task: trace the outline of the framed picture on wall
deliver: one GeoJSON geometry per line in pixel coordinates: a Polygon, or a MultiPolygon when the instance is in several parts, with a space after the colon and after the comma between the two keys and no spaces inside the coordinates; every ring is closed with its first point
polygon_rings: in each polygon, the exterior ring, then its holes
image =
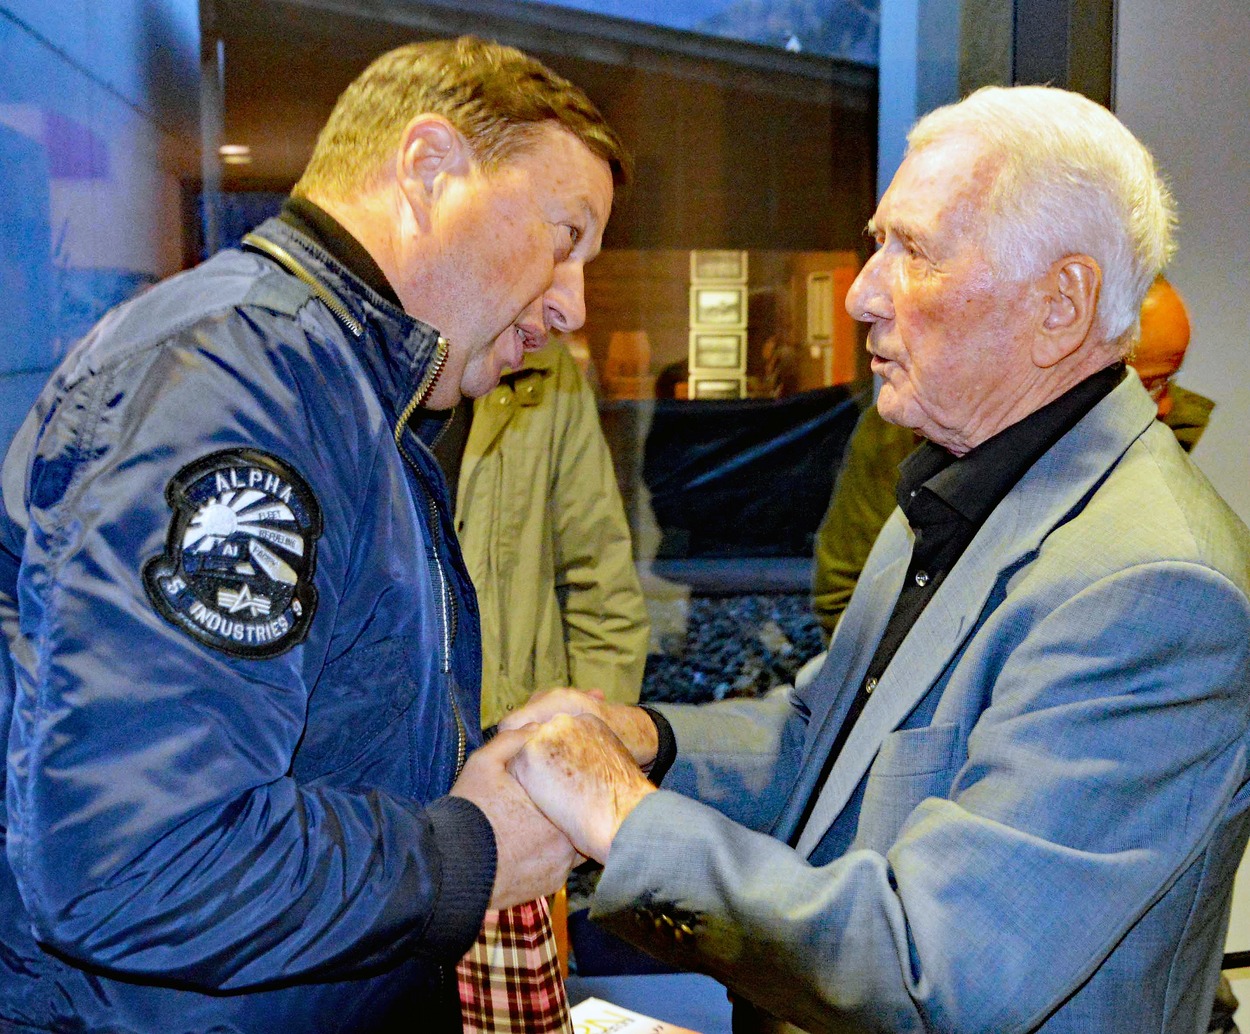
{"type": "Polygon", "coordinates": [[[811,272],[807,278],[807,338],[810,345],[828,345],[832,343],[833,337],[834,289],[832,271],[811,272]]]}
{"type": "Polygon", "coordinates": [[[745,285],[695,285],[690,287],[690,326],[694,329],[710,328],[741,329],[747,326],[747,290],[745,285]]]}
{"type": "Polygon", "coordinates": [[[693,399],[709,400],[722,399],[738,399],[745,396],[745,377],[701,377],[692,375],[688,382],[688,398],[693,399]]]}
{"type": "Polygon", "coordinates": [[[739,371],[745,368],[746,352],[746,332],[742,330],[720,332],[714,331],[691,331],[690,336],[689,366],[693,370],[707,369],[725,371],[730,370],[739,371]]]}
{"type": "Polygon", "coordinates": [[[744,283],[748,280],[748,259],[746,251],[729,250],[699,250],[691,252],[691,282],[710,281],[735,282],[744,283]]]}

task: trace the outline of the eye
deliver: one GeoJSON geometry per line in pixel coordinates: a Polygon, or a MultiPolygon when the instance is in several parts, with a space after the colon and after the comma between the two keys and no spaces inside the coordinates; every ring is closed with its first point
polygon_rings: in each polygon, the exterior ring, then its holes
{"type": "Polygon", "coordinates": [[[575,247],[582,237],[582,232],[578,227],[568,224],[567,229],[569,233],[570,248],[575,247]]]}

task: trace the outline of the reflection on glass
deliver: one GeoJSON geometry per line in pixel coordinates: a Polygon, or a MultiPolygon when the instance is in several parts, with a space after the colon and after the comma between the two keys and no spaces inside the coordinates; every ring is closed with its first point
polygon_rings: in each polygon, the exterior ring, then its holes
{"type": "Polygon", "coordinates": [[[675,29],[780,48],[876,65],[880,16],[879,0],[683,0],[682,4],[664,0],[542,0],[548,4],[675,29]]]}
{"type": "Polygon", "coordinates": [[[191,0],[164,3],[156,13],[139,0],[89,0],[73,4],[52,0],[44,5],[26,5],[23,19],[0,11],[0,194],[0,286],[6,318],[0,322],[0,449],[6,446],[54,364],[108,309],[182,266],[181,210],[182,182],[198,173],[198,52],[197,5],[191,0]]]}

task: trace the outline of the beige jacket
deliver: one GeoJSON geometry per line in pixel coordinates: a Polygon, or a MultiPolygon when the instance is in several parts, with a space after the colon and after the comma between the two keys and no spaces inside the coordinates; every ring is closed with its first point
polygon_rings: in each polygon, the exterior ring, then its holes
{"type": "Polygon", "coordinates": [[[459,476],[455,523],[482,612],[482,724],[489,728],[537,690],[563,685],[602,689],[610,700],[637,702],[649,639],[649,622],[634,566],[630,534],[608,449],[601,430],[594,396],[565,348],[555,343],[527,356],[521,370],[505,374],[499,387],[477,401],[459,476]]]}

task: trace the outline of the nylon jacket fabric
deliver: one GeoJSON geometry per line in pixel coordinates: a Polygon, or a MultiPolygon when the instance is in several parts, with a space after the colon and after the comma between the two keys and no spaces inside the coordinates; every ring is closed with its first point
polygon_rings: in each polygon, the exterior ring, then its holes
{"type": "MultiPolygon", "coordinates": [[[[479,660],[477,605],[454,538],[441,473],[414,431],[393,432],[433,359],[438,335],[384,301],[298,232],[272,219],[257,232],[287,252],[345,310],[347,321],[282,265],[255,251],[228,250],[110,313],[69,356],[46,387],[5,460],[0,528],[0,614],[9,647],[0,710],[7,746],[0,868],[0,1028],[132,1032],[368,1031],[419,1016],[423,1030],[459,1029],[451,969],[476,935],[493,883],[496,848],[482,811],[448,794],[464,752],[478,745],[479,660]],[[259,657],[227,642],[206,643],[157,609],[143,586],[143,568],[169,550],[173,485],[206,456],[257,451],[305,483],[322,519],[303,556],[315,606],[302,641],[279,641],[275,656],[259,657]]],[[[245,613],[263,609],[244,584],[220,598],[245,613]]]]}
{"type": "Polygon", "coordinates": [[[649,638],[649,622],[632,555],[631,536],[593,394],[564,345],[555,342],[527,356],[521,369],[504,375],[498,388],[476,401],[458,481],[457,528],[481,607],[483,663],[482,722],[491,727],[536,691],[559,686],[604,690],[607,699],[628,704],[638,701],[649,638]]]}

